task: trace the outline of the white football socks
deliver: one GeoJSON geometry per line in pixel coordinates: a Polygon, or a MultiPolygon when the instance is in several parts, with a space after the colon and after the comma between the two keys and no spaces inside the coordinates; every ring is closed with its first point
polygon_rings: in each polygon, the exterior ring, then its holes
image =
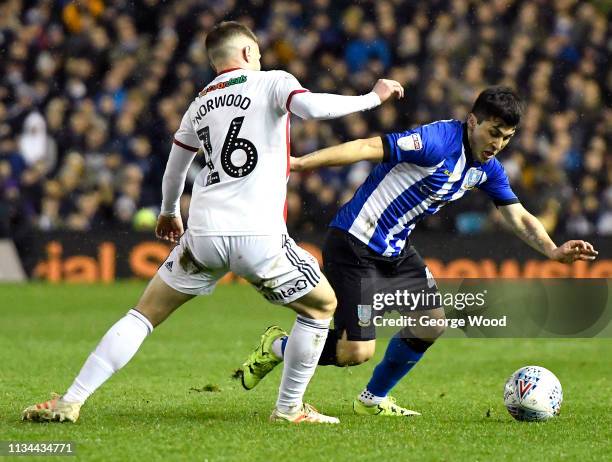
{"type": "Polygon", "coordinates": [[[317,320],[308,318],[298,315],[287,342],[284,353],[284,366],[276,408],[281,412],[287,414],[294,414],[302,407],[302,399],[308,384],[314,373],[326,340],[331,319],[317,320]]]}
{"type": "Polygon", "coordinates": [[[380,397],[373,394],[366,388],[361,392],[361,393],[358,398],[364,405],[369,406],[374,406],[379,404],[384,401],[387,397],[380,397]]]}
{"type": "Polygon", "coordinates": [[[83,403],[90,395],[116,372],[129,362],[141,345],[148,334],[152,332],[153,327],[147,318],[136,310],[130,310],[126,315],[112,326],[104,336],[96,348],[89,356],[75,380],[66,393],[62,396],[62,401],[83,403]]]}

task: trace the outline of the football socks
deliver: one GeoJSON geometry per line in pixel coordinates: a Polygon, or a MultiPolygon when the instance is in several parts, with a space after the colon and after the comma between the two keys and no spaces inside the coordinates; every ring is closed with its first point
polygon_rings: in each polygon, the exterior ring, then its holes
{"type": "Polygon", "coordinates": [[[379,404],[385,400],[385,397],[376,396],[372,393],[366,388],[361,393],[358,398],[364,405],[369,406],[374,406],[379,404]]]}
{"type": "Polygon", "coordinates": [[[301,409],[303,396],[307,386],[314,373],[326,339],[331,319],[317,320],[303,317],[298,315],[287,342],[284,354],[284,365],[276,408],[281,412],[287,414],[292,414],[301,409]]]}
{"type": "Polygon", "coordinates": [[[389,391],[415,366],[431,343],[422,341],[412,341],[412,339],[403,339],[398,332],[396,335],[391,338],[382,361],[376,367],[366,389],[373,395],[377,397],[386,397],[389,391]]]}
{"type": "MultiPolygon", "coordinates": [[[[327,338],[318,363],[320,365],[337,365],[337,342],[338,340],[337,331],[333,329],[329,329],[327,338]]],[[[281,337],[276,339],[272,345],[272,352],[279,358],[283,358],[288,337],[281,337]]]]}
{"type": "Polygon", "coordinates": [[[112,326],[104,336],[96,348],[87,359],[78,375],[62,399],[67,402],[75,402],[84,403],[89,396],[116,372],[124,366],[135,354],[148,334],[152,332],[153,327],[147,318],[136,310],[130,310],[126,315],[112,326]]]}

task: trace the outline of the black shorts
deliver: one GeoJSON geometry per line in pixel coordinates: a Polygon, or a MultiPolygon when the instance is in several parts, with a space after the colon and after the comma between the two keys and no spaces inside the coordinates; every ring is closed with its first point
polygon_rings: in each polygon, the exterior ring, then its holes
{"type": "MultiPolygon", "coordinates": [[[[334,318],[334,327],[340,337],[345,330],[348,340],[357,341],[372,340],[376,338],[376,327],[372,321],[374,315],[383,313],[373,301],[382,298],[381,294],[403,294],[405,298],[407,292],[414,293],[437,294],[438,290],[433,277],[419,254],[412,246],[406,246],[400,255],[393,257],[381,256],[350,234],[337,228],[330,228],[323,247],[324,272],[335,292],[338,302],[334,318]]],[[[429,304],[414,303],[410,306],[401,304],[391,308],[387,306],[384,310],[402,312],[406,310],[418,310],[438,308],[429,304]]]]}

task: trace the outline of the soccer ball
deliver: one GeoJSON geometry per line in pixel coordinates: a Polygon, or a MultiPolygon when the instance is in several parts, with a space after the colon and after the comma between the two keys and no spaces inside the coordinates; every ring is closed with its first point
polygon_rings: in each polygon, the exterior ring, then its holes
{"type": "Polygon", "coordinates": [[[526,366],[515,371],[506,382],[504,389],[504,403],[510,414],[516,419],[522,421],[545,421],[559,414],[563,397],[561,384],[557,378],[551,371],[539,366],[526,366]]]}

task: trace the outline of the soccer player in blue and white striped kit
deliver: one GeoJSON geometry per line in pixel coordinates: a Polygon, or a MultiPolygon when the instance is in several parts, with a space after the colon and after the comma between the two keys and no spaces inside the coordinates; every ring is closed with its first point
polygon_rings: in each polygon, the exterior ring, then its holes
{"type": "MultiPolygon", "coordinates": [[[[479,95],[465,121],[449,120],[438,121],[409,130],[368,139],[356,140],[290,160],[292,171],[302,171],[323,167],[347,165],[364,160],[379,162],[349,202],[342,207],[333,220],[323,249],[324,271],[337,296],[338,305],[334,318],[334,329],[330,330],[319,364],[352,365],[363,363],[373,356],[375,349],[376,329],[358,310],[364,296],[363,283],[368,280],[391,281],[383,290],[387,293],[407,289],[411,291],[436,292],[435,282],[421,257],[408,242],[409,235],[419,221],[438,212],[443,206],[462,197],[474,187],[484,191],[496,205],[514,233],[529,245],[549,258],[564,263],[595,259],[597,253],[589,242],[574,239],[557,247],[538,220],[524,208],[511,188],[506,174],[496,155],[508,144],[520,122],[522,107],[516,92],[507,87],[490,87],[479,95]]],[[[396,404],[387,394],[416,364],[445,329],[441,326],[422,326],[417,323],[414,327],[405,327],[390,340],[383,359],[375,368],[371,380],[353,403],[355,413],[364,415],[405,416],[419,414],[396,404]]],[[[282,359],[285,336],[280,328],[273,326],[264,333],[260,344],[243,366],[243,385],[250,390],[282,359]]],[[[443,307],[418,306],[416,312],[438,319],[444,318],[443,307]]]]}

